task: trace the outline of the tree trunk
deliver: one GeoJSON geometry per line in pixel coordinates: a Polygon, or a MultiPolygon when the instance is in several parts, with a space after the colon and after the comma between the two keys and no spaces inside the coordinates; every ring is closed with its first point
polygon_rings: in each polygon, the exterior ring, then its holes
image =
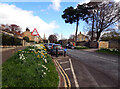
{"type": "Polygon", "coordinates": [[[93,35],[94,23],[94,13],[92,19],[93,19],[92,24],[92,32],[91,41],[93,41],[93,35]]]}
{"type": "Polygon", "coordinates": [[[77,43],[77,34],[78,28],[79,20],[77,20],[76,28],[75,39],[75,46],[77,43]]]}
{"type": "Polygon", "coordinates": [[[100,37],[102,30],[101,28],[100,30],[97,34],[97,38],[96,41],[98,41],[100,37]]]}

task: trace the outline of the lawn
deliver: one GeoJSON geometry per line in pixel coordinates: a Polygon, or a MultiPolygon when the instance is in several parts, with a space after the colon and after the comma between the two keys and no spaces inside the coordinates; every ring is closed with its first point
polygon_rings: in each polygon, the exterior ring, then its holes
{"type": "Polygon", "coordinates": [[[112,49],[103,48],[99,49],[95,52],[105,53],[109,54],[118,55],[120,56],[120,50],[116,49],[112,49]]]}
{"type": "Polygon", "coordinates": [[[45,47],[42,45],[38,46],[40,47],[35,47],[35,50],[34,47],[27,47],[26,49],[22,50],[21,50],[16,53],[3,64],[2,65],[2,87],[56,87],[57,89],[59,80],[58,75],[58,74],[55,67],[53,62],[51,58],[47,53],[45,47]]]}

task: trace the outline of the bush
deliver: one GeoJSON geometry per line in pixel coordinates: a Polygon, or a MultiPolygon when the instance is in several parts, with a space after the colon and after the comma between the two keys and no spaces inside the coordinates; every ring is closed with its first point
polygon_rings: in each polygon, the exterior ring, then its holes
{"type": "Polygon", "coordinates": [[[29,37],[26,36],[22,38],[25,40],[27,41],[25,42],[29,42],[29,37]]]}
{"type": "Polygon", "coordinates": [[[84,46],[75,46],[74,49],[88,49],[88,47],[84,46]]]}
{"type": "Polygon", "coordinates": [[[120,55],[120,50],[118,49],[111,49],[103,48],[99,48],[101,49],[97,50],[97,52],[101,52],[105,53],[116,54],[120,55]]]}
{"type": "Polygon", "coordinates": [[[16,37],[10,36],[11,35],[2,34],[2,45],[23,45],[21,43],[21,39],[20,39],[16,37]]]}

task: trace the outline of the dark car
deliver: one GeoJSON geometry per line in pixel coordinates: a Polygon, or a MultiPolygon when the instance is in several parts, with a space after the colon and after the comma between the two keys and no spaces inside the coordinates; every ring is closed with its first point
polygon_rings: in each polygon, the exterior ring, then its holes
{"type": "Polygon", "coordinates": [[[74,46],[72,44],[68,44],[67,43],[66,48],[73,49],[74,49],[74,46]]]}
{"type": "Polygon", "coordinates": [[[57,54],[56,53],[56,49],[58,49],[58,53],[59,55],[63,55],[63,49],[61,45],[59,44],[53,44],[52,48],[51,49],[51,55],[57,54]]]}

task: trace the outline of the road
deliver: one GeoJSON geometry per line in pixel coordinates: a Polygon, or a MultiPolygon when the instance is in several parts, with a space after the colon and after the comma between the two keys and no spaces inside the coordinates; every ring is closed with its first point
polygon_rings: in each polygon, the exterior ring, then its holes
{"type": "MultiPolygon", "coordinates": [[[[67,54],[71,57],[74,69],[77,79],[78,83],[80,87],[117,87],[118,85],[118,56],[114,56],[105,54],[102,54],[94,52],[90,52],[79,50],[73,50],[69,49],[67,54]]],[[[119,72],[120,74],[120,71],[119,72]]]]}

